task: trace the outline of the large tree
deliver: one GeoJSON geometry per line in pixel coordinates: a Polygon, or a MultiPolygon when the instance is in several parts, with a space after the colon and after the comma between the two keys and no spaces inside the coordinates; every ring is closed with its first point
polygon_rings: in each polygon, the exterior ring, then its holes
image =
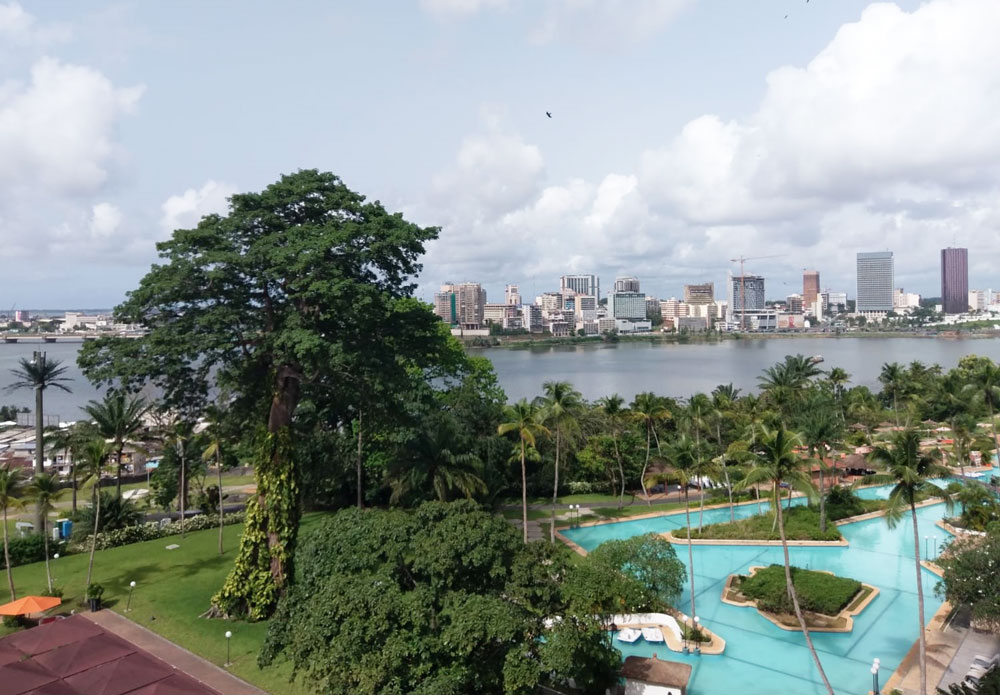
{"type": "Polygon", "coordinates": [[[528,543],[527,490],[527,448],[535,448],[537,437],[550,434],[549,430],[541,423],[543,419],[543,412],[539,407],[524,398],[516,403],[505,408],[503,417],[504,421],[498,425],[498,435],[513,433],[517,434],[521,471],[522,513],[523,542],[528,543]]]}
{"type": "Polygon", "coordinates": [[[305,398],[325,405],[335,427],[348,427],[366,407],[369,395],[383,390],[357,381],[357,374],[386,383],[404,379],[408,370],[436,360],[446,344],[448,334],[427,305],[412,299],[413,278],[426,242],[436,237],[436,228],[421,228],[350,190],[334,174],[305,170],[283,177],[260,192],[232,196],[227,215],[208,215],[193,229],[175,231],[171,239],[157,245],[161,259],[115,312],[117,320],[142,326],[145,334],[137,340],[104,339],[85,345],[79,362],[91,380],[133,391],[149,381],[163,392],[163,406],[175,413],[203,411],[212,388],[220,384],[234,393],[232,416],[240,418],[254,445],[256,492],[249,501],[245,529],[235,567],[212,601],[217,613],[261,619],[269,616],[294,574],[291,566],[300,515],[299,464],[296,459],[296,409],[305,398]]]}
{"type": "Polygon", "coordinates": [[[140,435],[145,428],[145,417],[150,407],[143,398],[138,397],[132,398],[122,391],[110,392],[102,401],[90,401],[83,409],[93,421],[92,427],[97,435],[111,442],[116,472],[116,495],[121,498],[121,491],[124,449],[129,443],[136,447],[140,435]]]}
{"type": "Polygon", "coordinates": [[[578,420],[583,408],[582,394],[574,389],[568,381],[548,381],[543,383],[544,397],[535,400],[543,409],[546,423],[555,436],[555,453],[553,483],[553,492],[550,525],[550,542],[555,543],[555,511],[558,498],[560,461],[563,444],[567,438],[578,430],[578,420]]]}

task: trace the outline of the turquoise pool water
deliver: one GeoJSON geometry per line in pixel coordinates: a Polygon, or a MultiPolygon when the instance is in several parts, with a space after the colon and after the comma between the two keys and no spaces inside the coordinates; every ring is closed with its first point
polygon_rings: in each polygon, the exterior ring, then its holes
{"type": "MultiPolygon", "coordinates": [[[[791,693],[807,695],[825,693],[801,633],[781,630],[749,608],[731,606],[721,602],[722,585],[730,573],[746,573],[750,566],[783,562],[781,546],[695,546],[693,550],[696,608],[701,621],[728,641],[726,651],[720,656],[687,656],[640,641],[631,645],[614,642],[624,655],[658,656],[691,664],[694,669],[688,693],[692,695],[712,695],[733,692],[753,694],[791,693]]],[[[855,621],[850,634],[810,633],[828,677],[837,693],[863,693],[871,690],[871,663],[876,656],[882,661],[881,684],[892,674],[917,636],[917,598],[911,522],[909,516],[894,529],[889,529],[881,517],[840,527],[849,547],[790,547],[791,563],[801,567],[827,570],[874,585],[881,593],[855,621]]],[[[684,511],[660,517],[566,530],[564,535],[588,551],[608,540],[684,528],[684,511]]],[[[934,523],[945,515],[945,505],[939,504],[917,509],[922,556],[925,536],[936,537],[940,545],[948,535],[934,523]]],[[[927,620],[942,604],[933,592],[938,578],[924,569],[922,577],[927,620]]],[[[704,523],[729,521],[729,509],[705,510],[704,523]]],[[[859,492],[867,498],[884,497],[889,488],[870,488],[859,492]]],[[[744,517],[758,513],[756,504],[738,507],[737,516],[744,517]]],[[[690,609],[690,595],[686,589],[677,606],[687,613],[690,609]]],[[[687,565],[687,547],[676,546],[678,557],[687,565]]],[[[697,525],[697,510],[692,511],[692,523],[697,525]]]]}

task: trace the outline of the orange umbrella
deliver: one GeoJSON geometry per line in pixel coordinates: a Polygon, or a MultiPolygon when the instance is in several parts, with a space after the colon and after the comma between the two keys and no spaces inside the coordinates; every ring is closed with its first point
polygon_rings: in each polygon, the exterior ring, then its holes
{"type": "Polygon", "coordinates": [[[44,611],[57,606],[61,604],[61,599],[57,597],[28,596],[0,606],[0,615],[8,615],[10,616],[23,615],[44,611]]]}

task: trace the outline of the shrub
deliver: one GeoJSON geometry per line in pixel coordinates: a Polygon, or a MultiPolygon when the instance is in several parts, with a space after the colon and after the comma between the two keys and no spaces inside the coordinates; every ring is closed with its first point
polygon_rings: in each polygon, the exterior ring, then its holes
{"type": "MultiPolygon", "coordinates": [[[[45,560],[44,538],[39,534],[31,534],[26,536],[11,537],[8,544],[12,567],[45,560]]],[[[6,568],[5,558],[0,552],[0,568],[6,568]]]]}
{"type": "Polygon", "coordinates": [[[608,492],[608,484],[605,482],[573,481],[566,484],[570,494],[602,494],[608,492]]]}
{"type": "MultiPolygon", "coordinates": [[[[769,512],[736,521],[707,525],[700,531],[695,526],[691,531],[691,539],[734,539],[757,540],[780,540],[780,534],[774,523],[774,516],[769,512]]],[[[792,540],[837,541],[842,537],[838,528],[832,524],[828,524],[825,532],[820,532],[818,510],[803,506],[795,506],[790,509],[783,509],[786,538],[792,540]]],[[[684,528],[674,531],[674,536],[680,538],[685,536],[684,528]]]]}
{"type": "MultiPolygon", "coordinates": [[[[183,521],[173,522],[162,527],[156,522],[149,522],[111,531],[98,533],[95,548],[100,550],[127,545],[134,543],[154,540],[181,533],[182,529],[186,532],[190,532],[216,528],[218,524],[218,516],[199,515],[183,521]]],[[[224,516],[224,525],[243,523],[246,515],[242,512],[229,513],[224,516]]],[[[77,552],[89,551],[91,535],[77,541],[71,549],[77,552]]]]}
{"type": "MultiPolygon", "coordinates": [[[[142,516],[130,500],[119,499],[114,492],[102,491],[100,503],[100,516],[98,527],[100,532],[108,532],[121,529],[139,524],[142,516]]],[[[78,541],[90,536],[94,525],[94,507],[91,505],[79,511],[73,526],[73,539],[78,541]]]]}
{"type": "Polygon", "coordinates": [[[59,587],[53,586],[52,589],[43,589],[40,593],[41,596],[45,596],[52,597],[62,598],[64,593],[63,589],[59,587]]]}
{"type": "Polygon", "coordinates": [[[836,485],[829,489],[826,496],[826,510],[829,520],[837,520],[866,513],[866,509],[863,500],[855,494],[852,488],[836,485]]]}
{"type": "MultiPolygon", "coordinates": [[[[800,605],[803,610],[829,615],[835,615],[848,605],[861,589],[861,583],[854,579],[838,577],[827,573],[792,567],[791,574],[800,605]]],[[[792,613],[793,607],[787,589],[783,565],[773,565],[757,571],[753,576],[741,578],[741,592],[748,597],[756,600],[758,608],[775,613],[792,613]]]]}
{"type": "Polygon", "coordinates": [[[85,594],[85,599],[99,599],[102,597],[105,590],[101,584],[97,583],[92,583],[87,586],[85,594]]]}

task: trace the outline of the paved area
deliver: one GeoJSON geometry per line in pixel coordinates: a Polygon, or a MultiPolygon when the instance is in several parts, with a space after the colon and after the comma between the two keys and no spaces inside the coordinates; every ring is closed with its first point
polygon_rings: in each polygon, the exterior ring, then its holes
{"type": "Polygon", "coordinates": [[[944,673],[937,687],[946,690],[950,684],[961,682],[971,667],[973,658],[979,654],[989,658],[996,654],[1000,653],[1000,636],[975,632],[970,629],[965,629],[965,636],[944,673]]]}
{"type": "Polygon", "coordinates": [[[95,613],[81,613],[80,615],[95,623],[105,630],[125,639],[195,679],[226,695],[268,695],[265,691],[261,690],[187,650],[110,610],[103,610],[95,613]]]}

